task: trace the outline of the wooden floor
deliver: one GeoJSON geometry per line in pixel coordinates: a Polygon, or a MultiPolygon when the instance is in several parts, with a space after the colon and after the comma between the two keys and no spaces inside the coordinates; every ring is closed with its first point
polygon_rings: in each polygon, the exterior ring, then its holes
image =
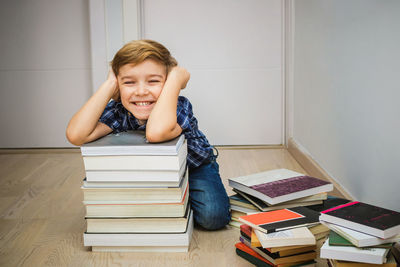
{"type": "MultiPolygon", "coordinates": [[[[234,244],[238,241],[239,235],[238,229],[228,226],[222,230],[212,232],[195,229],[190,247],[189,253],[95,253],[83,246],[82,235],[85,230],[84,209],[80,187],[84,176],[83,164],[79,150],[36,150],[32,151],[0,151],[0,266],[200,266],[204,267],[219,266],[251,266],[248,262],[235,255],[234,244]]],[[[228,193],[232,193],[227,182],[228,178],[276,168],[287,168],[301,172],[305,172],[284,148],[263,149],[224,149],[220,148],[219,155],[220,172],[228,193]]],[[[325,266],[322,260],[317,266],[325,266]]],[[[340,195],[336,190],[333,195],[340,195]]]]}

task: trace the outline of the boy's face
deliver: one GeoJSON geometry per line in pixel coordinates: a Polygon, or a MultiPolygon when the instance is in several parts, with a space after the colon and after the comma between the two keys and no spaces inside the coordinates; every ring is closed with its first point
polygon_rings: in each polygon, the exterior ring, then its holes
{"type": "Polygon", "coordinates": [[[166,78],[166,67],[162,64],[156,61],[148,59],[136,65],[130,64],[126,64],[119,69],[118,80],[121,101],[124,107],[129,111],[142,123],[147,120],[163,88],[166,78]]]}

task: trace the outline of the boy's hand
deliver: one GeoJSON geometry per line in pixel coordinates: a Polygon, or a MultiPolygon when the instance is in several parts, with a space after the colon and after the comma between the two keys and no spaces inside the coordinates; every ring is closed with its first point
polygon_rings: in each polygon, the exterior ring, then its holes
{"type": "Polygon", "coordinates": [[[120,98],[118,83],[118,81],[115,75],[115,74],[111,68],[110,68],[108,74],[107,79],[106,81],[110,83],[112,85],[113,93],[111,98],[116,101],[118,101],[120,98]]]}
{"type": "Polygon", "coordinates": [[[184,89],[186,86],[190,78],[190,74],[185,68],[178,66],[176,66],[172,68],[168,75],[167,80],[170,79],[175,79],[178,83],[179,84],[181,89],[184,89]]]}

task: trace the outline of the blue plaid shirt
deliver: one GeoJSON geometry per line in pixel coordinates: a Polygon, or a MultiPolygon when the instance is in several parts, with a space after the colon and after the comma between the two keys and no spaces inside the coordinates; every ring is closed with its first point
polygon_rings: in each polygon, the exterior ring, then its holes
{"type": "MultiPolygon", "coordinates": [[[[177,121],[182,129],[182,132],[187,140],[188,151],[187,160],[189,169],[190,168],[198,167],[208,158],[212,155],[212,148],[204,134],[198,129],[198,124],[197,119],[193,116],[192,106],[188,99],[179,95],[177,109],[177,121]]],[[[111,100],[107,105],[99,120],[101,122],[110,127],[114,133],[122,132],[130,130],[145,130],[146,125],[140,125],[135,117],[127,110],[123,106],[121,102],[111,100]]]]}

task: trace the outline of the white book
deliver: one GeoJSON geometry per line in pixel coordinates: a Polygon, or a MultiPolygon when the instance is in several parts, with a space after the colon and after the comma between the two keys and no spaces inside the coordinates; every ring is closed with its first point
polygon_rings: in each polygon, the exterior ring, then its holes
{"type": "Polygon", "coordinates": [[[193,212],[191,212],[189,218],[187,226],[185,233],[148,233],[126,234],[94,234],[84,233],[83,238],[84,246],[92,246],[97,247],[101,246],[112,247],[187,247],[189,246],[193,230],[193,212]]]}
{"type": "Polygon", "coordinates": [[[92,251],[95,252],[157,252],[161,253],[168,252],[175,253],[184,252],[188,252],[189,248],[189,246],[140,246],[92,246],[92,251]]]}
{"type": "Polygon", "coordinates": [[[183,134],[172,140],[160,143],[149,143],[146,139],[144,131],[128,131],[115,134],[112,133],[94,141],[81,146],[81,152],[82,156],[96,156],[119,155],[176,155],[182,145],[185,138],[183,134]]]}
{"type": "Polygon", "coordinates": [[[90,183],[94,186],[108,185],[112,182],[113,183],[128,184],[134,186],[147,186],[151,187],[155,184],[162,186],[178,186],[181,179],[186,169],[186,157],[182,163],[179,170],[105,170],[101,171],[97,170],[86,170],[86,182],[90,183]]]}
{"type": "Polygon", "coordinates": [[[344,227],[323,221],[321,221],[321,223],[327,226],[327,227],[343,237],[349,241],[354,245],[357,247],[364,247],[380,245],[380,244],[393,243],[399,241],[400,241],[400,234],[392,237],[390,238],[385,239],[370,235],[360,232],[344,227]]]}
{"type": "Polygon", "coordinates": [[[388,253],[390,249],[388,248],[360,248],[348,246],[329,246],[329,237],[325,242],[321,248],[320,253],[320,258],[340,260],[357,262],[375,264],[382,264],[386,262],[386,258],[388,253]]]}
{"type": "Polygon", "coordinates": [[[254,231],[260,242],[263,248],[280,247],[286,246],[309,245],[313,245],[317,243],[315,237],[307,227],[300,227],[293,229],[275,232],[267,234],[262,232],[258,230],[254,230],[254,231]]]}
{"type": "Polygon", "coordinates": [[[83,160],[86,171],[109,171],[146,170],[179,171],[183,163],[186,159],[187,153],[187,146],[186,141],[180,148],[177,155],[146,155],[142,156],[128,155],[97,156],[83,156],[83,160]]]}
{"type": "Polygon", "coordinates": [[[230,186],[238,190],[253,196],[271,205],[289,201],[316,194],[333,190],[333,185],[329,182],[300,173],[285,169],[277,169],[229,179],[228,180],[230,186]]]}

